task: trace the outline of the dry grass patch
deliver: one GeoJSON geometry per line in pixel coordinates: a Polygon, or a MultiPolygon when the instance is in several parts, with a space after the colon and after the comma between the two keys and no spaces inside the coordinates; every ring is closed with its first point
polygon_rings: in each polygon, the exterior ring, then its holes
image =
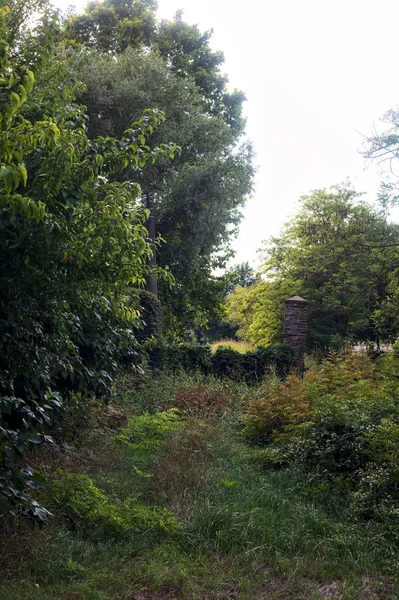
{"type": "Polygon", "coordinates": [[[230,401],[230,396],[224,391],[220,389],[202,386],[198,386],[188,390],[183,387],[180,387],[173,400],[170,406],[177,408],[192,415],[209,417],[224,412],[230,401]]]}
{"type": "Polygon", "coordinates": [[[230,348],[240,353],[244,354],[247,352],[255,350],[255,347],[248,342],[225,339],[224,340],[220,340],[216,342],[211,345],[211,350],[213,354],[219,347],[230,348]]]}
{"type": "Polygon", "coordinates": [[[170,436],[163,451],[156,461],[152,471],[152,476],[150,486],[150,494],[159,502],[167,505],[181,518],[188,518],[191,512],[193,498],[206,486],[211,465],[212,455],[211,441],[217,434],[216,428],[209,424],[196,420],[192,420],[184,427],[180,429],[170,436]]]}

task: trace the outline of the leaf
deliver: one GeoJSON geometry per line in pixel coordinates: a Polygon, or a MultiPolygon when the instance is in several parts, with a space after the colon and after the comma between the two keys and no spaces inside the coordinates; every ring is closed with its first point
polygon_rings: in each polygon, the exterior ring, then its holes
{"type": "Polygon", "coordinates": [[[28,175],[26,167],[22,164],[20,164],[19,163],[18,168],[22,176],[22,177],[24,185],[25,187],[27,183],[27,179],[28,175]]]}
{"type": "Polygon", "coordinates": [[[6,176],[7,175],[11,173],[11,169],[3,165],[3,166],[0,167],[0,180],[4,179],[6,176]]]}

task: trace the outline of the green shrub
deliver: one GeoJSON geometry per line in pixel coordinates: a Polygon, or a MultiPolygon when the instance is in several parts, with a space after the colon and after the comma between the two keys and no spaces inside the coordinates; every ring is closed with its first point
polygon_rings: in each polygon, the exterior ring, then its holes
{"type": "Polygon", "coordinates": [[[25,401],[21,398],[10,396],[0,396],[0,514],[8,513],[14,516],[19,515],[43,522],[48,514],[47,510],[31,497],[27,490],[37,488],[43,481],[41,475],[25,465],[21,464],[21,459],[32,451],[43,442],[53,442],[52,438],[43,433],[60,413],[61,405],[59,394],[46,392],[42,406],[38,401],[25,401]]]}
{"type": "Polygon", "coordinates": [[[180,526],[173,514],[168,510],[154,506],[148,506],[141,504],[134,498],[129,498],[122,502],[108,496],[94,484],[93,480],[88,476],[64,472],[60,470],[57,477],[50,486],[50,495],[53,501],[60,509],[69,522],[75,527],[80,527],[95,534],[106,535],[130,534],[135,531],[153,531],[159,533],[171,533],[178,530],[180,526]]]}
{"type": "Polygon", "coordinates": [[[289,372],[293,359],[293,350],[287,346],[279,345],[266,347],[260,347],[255,350],[242,354],[230,348],[219,347],[211,358],[211,372],[215,375],[221,377],[229,377],[238,380],[242,380],[249,384],[260,383],[268,371],[274,370],[280,378],[286,377],[289,372]]]}
{"type": "Polygon", "coordinates": [[[267,468],[275,468],[288,462],[294,462],[306,471],[310,484],[324,482],[344,488],[350,496],[353,512],[366,517],[388,518],[399,524],[399,392],[397,384],[397,358],[394,354],[374,362],[364,355],[348,353],[343,355],[334,354],[318,366],[314,365],[305,373],[303,381],[290,376],[284,384],[272,379],[264,381],[262,398],[249,401],[243,418],[245,425],[244,431],[251,440],[268,444],[264,452],[258,458],[267,468]]]}
{"type": "Polygon", "coordinates": [[[289,372],[293,359],[293,350],[287,346],[279,345],[258,348],[254,351],[243,353],[238,352],[231,348],[220,346],[213,355],[211,351],[211,347],[197,344],[179,344],[158,346],[149,351],[149,363],[152,369],[174,372],[180,370],[184,370],[188,372],[199,371],[205,374],[212,374],[217,377],[230,378],[250,384],[259,383],[268,371],[273,369],[279,377],[284,378],[289,372]]]}
{"type": "Polygon", "coordinates": [[[242,354],[231,348],[223,347],[219,347],[212,356],[211,361],[211,367],[213,375],[220,377],[230,377],[236,379],[242,379],[244,376],[242,354]]]}
{"type": "Polygon", "coordinates": [[[147,452],[152,451],[161,445],[162,441],[169,435],[181,427],[184,421],[182,413],[176,408],[172,408],[166,411],[160,412],[154,414],[144,413],[143,415],[133,416],[130,418],[127,426],[121,429],[118,435],[114,439],[127,445],[134,450],[147,452]]]}
{"type": "Polygon", "coordinates": [[[209,363],[211,355],[211,351],[210,346],[197,344],[182,343],[171,345],[159,345],[151,349],[148,353],[149,359],[149,363],[152,369],[173,372],[183,370],[187,372],[200,371],[204,373],[209,372],[209,363]]]}

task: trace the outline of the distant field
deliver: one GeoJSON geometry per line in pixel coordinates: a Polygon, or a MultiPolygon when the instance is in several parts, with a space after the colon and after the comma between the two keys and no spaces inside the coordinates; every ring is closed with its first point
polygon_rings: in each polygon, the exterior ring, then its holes
{"type": "Polygon", "coordinates": [[[247,352],[255,349],[255,347],[249,343],[244,341],[237,341],[226,339],[220,340],[212,344],[211,347],[212,353],[216,352],[218,347],[223,346],[231,348],[243,354],[247,352]]]}

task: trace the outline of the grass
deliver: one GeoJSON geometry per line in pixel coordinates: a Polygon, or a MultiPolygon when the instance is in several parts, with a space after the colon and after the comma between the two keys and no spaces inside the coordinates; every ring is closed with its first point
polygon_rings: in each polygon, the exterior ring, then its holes
{"type": "Polygon", "coordinates": [[[213,354],[220,347],[227,347],[232,349],[242,354],[244,354],[249,351],[255,350],[255,347],[251,344],[249,342],[225,339],[219,340],[211,345],[211,350],[213,354]]]}
{"type": "Polygon", "coordinates": [[[241,397],[248,391],[245,386],[218,382],[210,378],[177,375],[149,380],[144,387],[133,387],[133,377],[126,377],[119,383],[120,405],[91,412],[88,428],[77,445],[48,451],[35,459],[50,477],[57,467],[88,475],[112,502],[134,497],[145,505],[155,504],[172,512],[181,524],[180,529],[160,536],[150,529],[139,530],[117,537],[100,529],[76,524],[72,529],[60,506],[50,505],[54,516],[42,530],[29,531],[21,524],[15,532],[1,537],[0,562],[0,600],[166,600],[170,599],[203,600],[291,600],[295,599],[392,600],[399,597],[399,588],[396,581],[399,569],[397,547],[385,536],[381,525],[374,522],[355,522],[348,513],[345,495],[320,489],[316,495],[305,488],[302,474],[294,470],[264,471],[252,458],[252,451],[241,438],[238,422],[241,397]],[[178,428],[145,447],[139,441],[134,415],[142,413],[148,405],[153,415],[174,403],[174,397],[180,389],[195,391],[195,411],[186,413],[178,428]],[[229,402],[219,410],[203,413],[198,409],[200,393],[205,388],[229,397],[229,402]],[[118,430],[129,431],[135,431],[131,444],[118,442],[118,430]]]}

